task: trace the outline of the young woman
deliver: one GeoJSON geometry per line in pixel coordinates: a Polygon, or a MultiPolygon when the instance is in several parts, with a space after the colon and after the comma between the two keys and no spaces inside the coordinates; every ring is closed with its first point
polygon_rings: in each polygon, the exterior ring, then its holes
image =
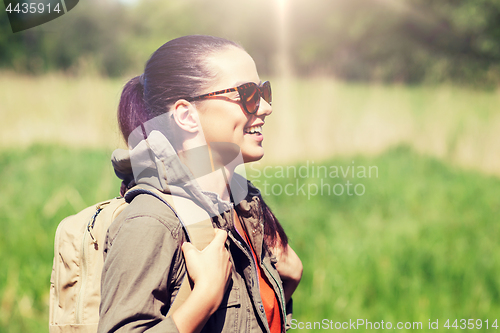
{"type": "Polygon", "coordinates": [[[123,179],[122,193],[136,184],[154,189],[192,203],[191,207],[178,212],[182,220],[200,220],[202,215],[210,217],[216,235],[202,252],[186,241],[186,235],[177,217],[165,204],[152,195],[137,194],[108,230],[102,281],[99,332],[284,332],[288,315],[291,311],[291,297],[301,278],[303,264],[288,244],[284,231],[256,188],[233,170],[238,164],[260,160],[264,154],[262,129],[266,117],[272,113],[270,83],[260,81],[253,59],[238,45],[225,39],[208,36],[187,36],[170,41],[158,49],[147,62],[144,73],[128,82],[122,93],[118,114],[121,131],[130,148],[129,152],[115,151],[113,161],[117,175],[123,179]],[[186,300],[173,311],[169,311],[187,271],[192,290],[186,300]]]}

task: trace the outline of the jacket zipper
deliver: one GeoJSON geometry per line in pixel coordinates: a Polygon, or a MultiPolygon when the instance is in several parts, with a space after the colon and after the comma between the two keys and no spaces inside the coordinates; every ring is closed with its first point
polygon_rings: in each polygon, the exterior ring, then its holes
{"type": "Polygon", "coordinates": [[[286,310],[285,312],[286,305],[284,295],[284,291],[279,283],[274,276],[270,271],[266,264],[263,261],[262,266],[266,269],[269,274],[273,279],[278,287],[280,294],[281,301],[282,305],[281,308],[281,312],[283,323],[285,326],[286,324],[286,310]]]}
{"type": "MultiPolygon", "coordinates": [[[[259,297],[260,295],[260,288],[258,279],[256,279],[256,277],[258,278],[257,272],[256,270],[257,268],[252,255],[250,260],[252,263],[251,269],[253,270],[252,274],[254,280],[257,285],[257,290],[259,293],[259,297]]],[[[248,252],[246,250],[240,242],[233,236],[232,236],[236,242],[235,241],[236,244],[248,258],[249,256],[248,252]]],[[[263,315],[260,311],[256,311],[258,312],[261,319],[262,320],[266,323],[267,323],[267,318],[262,316],[263,315]]],[[[269,328],[268,331],[269,333],[269,328]]]]}
{"type": "MultiPolygon", "coordinates": [[[[245,254],[245,255],[251,259],[253,270],[254,268],[254,277],[256,276],[258,279],[257,266],[252,255],[248,253],[246,248],[242,245],[242,243],[238,241],[237,245],[238,244],[240,248],[245,254]]],[[[233,226],[235,226],[234,215],[234,205],[231,201],[231,217],[233,220],[233,226]]],[[[257,286],[259,286],[259,282],[257,278],[257,286]]],[[[260,293],[260,286],[259,288],[258,287],[260,293]]],[[[235,229],[236,231],[236,226],[235,229]]]]}
{"type": "MultiPolygon", "coordinates": [[[[236,239],[234,239],[238,241],[237,243],[242,251],[246,254],[245,255],[251,259],[253,270],[254,268],[254,275],[258,277],[257,268],[256,264],[253,258],[253,255],[249,255],[245,247],[243,247],[242,243],[236,239]]],[[[234,205],[231,201],[231,219],[233,219],[233,226],[235,226],[234,215],[234,205]]],[[[258,279],[257,281],[257,286],[258,284],[258,279]]],[[[236,231],[236,226],[235,229],[236,231]]]]}
{"type": "MultiPolygon", "coordinates": [[[[253,255],[250,255],[240,241],[239,241],[233,236],[237,242],[236,243],[237,245],[250,260],[252,263],[252,267],[254,271],[253,273],[254,279],[256,278],[257,287],[260,297],[260,289],[257,270],[257,266],[255,261],[253,257],[253,255]]],[[[286,317],[284,317],[285,310],[284,309],[284,293],[279,285],[279,284],[274,277],[269,271],[265,264],[262,261],[262,264],[266,269],[272,277],[279,289],[282,302],[283,305],[281,311],[282,309],[281,314],[283,318],[282,320],[286,320],[286,317]]],[[[234,205],[235,204],[231,203],[231,216],[232,220],[234,226],[234,205]]],[[[267,323],[267,316],[266,318],[264,314],[264,322],[267,323]]],[[[262,320],[262,313],[260,313],[261,318],[262,320]]],[[[267,324],[268,330],[269,331],[270,330],[267,324]]],[[[235,229],[236,231],[236,226],[235,229]]]]}

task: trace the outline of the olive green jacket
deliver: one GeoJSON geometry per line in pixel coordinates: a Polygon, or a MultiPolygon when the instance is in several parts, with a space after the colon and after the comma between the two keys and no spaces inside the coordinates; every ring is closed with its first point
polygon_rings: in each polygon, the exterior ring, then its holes
{"type": "MultiPolygon", "coordinates": [[[[104,252],[104,264],[101,283],[101,298],[99,332],[178,332],[175,323],[167,313],[183,280],[187,276],[181,246],[186,240],[186,235],[179,221],[170,208],[153,196],[139,193],[109,227],[104,252]]],[[[276,259],[264,246],[264,223],[260,192],[249,182],[235,174],[236,186],[246,185],[246,195],[235,205],[223,201],[214,193],[202,191],[194,182],[177,186],[177,178],[180,174],[177,159],[165,158],[164,153],[155,150],[155,144],[162,148],[165,143],[149,136],[148,148],[157,159],[152,165],[156,165],[156,172],[139,170],[148,177],[135,177],[135,183],[153,187],[165,193],[173,193],[192,200],[195,204],[210,213],[213,226],[228,231],[227,244],[232,264],[231,282],[218,309],[208,320],[201,332],[269,332],[268,325],[260,294],[257,268],[259,264],[274,289],[278,300],[284,332],[287,319],[282,282],[275,267],[276,259]],[[235,208],[254,248],[259,262],[255,263],[250,248],[236,230],[233,220],[235,208]],[[165,168],[175,170],[169,173],[169,182],[164,186],[157,186],[163,182],[155,178],[167,178],[158,171],[158,164],[169,160],[165,168]]],[[[114,152],[113,163],[119,176],[130,172],[130,162],[126,153],[114,152]]],[[[291,301],[287,308],[291,320],[291,301]]],[[[141,155],[133,152],[131,156],[141,155]]]]}

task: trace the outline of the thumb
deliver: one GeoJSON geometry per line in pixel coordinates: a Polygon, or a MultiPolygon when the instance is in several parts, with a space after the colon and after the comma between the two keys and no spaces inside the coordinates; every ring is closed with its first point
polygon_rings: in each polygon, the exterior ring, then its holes
{"type": "Polygon", "coordinates": [[[226,240],[228,235],[227,232],[227,231],[221,229],[215,228],[214,231],[215,231],[215,235],[213,241],[212,239],[212,243],[221,243],[221,244],[225,243],[226,240]]]}
{"type": "Polygon", "coordinates": [[[189,242],[184,242],[181,247],[182,251],[183,251],[184,255],[185,256],[189,255],[193,251],[199,252],[199,251],[194,245],[189,242]]]}

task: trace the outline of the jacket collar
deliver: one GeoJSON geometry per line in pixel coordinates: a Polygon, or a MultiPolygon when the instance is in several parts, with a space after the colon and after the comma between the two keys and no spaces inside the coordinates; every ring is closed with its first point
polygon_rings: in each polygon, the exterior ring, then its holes
{"type": "MultiPolygon", "coordinates": [[[[168,138],[173,136],[168,130],[168,114],[164,114],[149,121],[132,132],[128,139],[129,150],[117,149],[112,153],[112,162],[116,175],[126,183],[133,182],[138,185],[150,186],[160,191],[177,196],[189,198],[205,209],[212,218],[232,209],[232,202],[221,200],[218,194],[202,190],[196,179],[209,173],[214,169],[209,153],[208,146],[201,146],[193,149],[188,153],[197,155],[196,164],[187,166],[182,163],[168,138]]],[[[235,173],[229,184],[233,201],[236,205],[248,198],[248,194],[259,194],[258,190],[247,181],[245,177],[235,173]]],[[[233,162],[239,158],[243,164],[241,153],[236,145],[221,143],[211,143],[211,149],[221,155],[223,163],[233,162]]],[[[221,167],[213,172],[224,172],[221,167]]]]}

